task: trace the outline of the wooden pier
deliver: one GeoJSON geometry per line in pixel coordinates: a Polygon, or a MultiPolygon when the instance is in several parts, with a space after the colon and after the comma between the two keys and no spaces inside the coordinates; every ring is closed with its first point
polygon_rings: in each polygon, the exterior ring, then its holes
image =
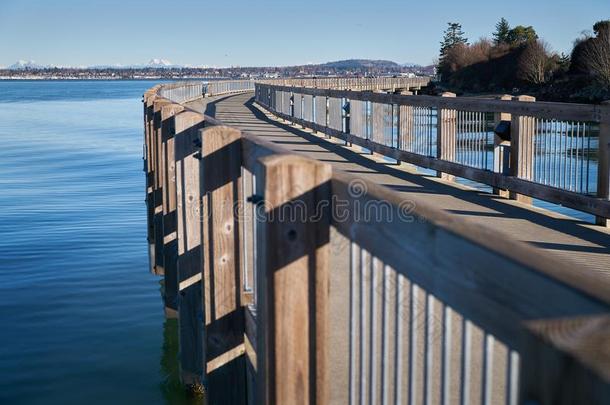
{"type": "Polygon", "coordinates": [[[194,391],[203,386],[209,404],[601,404],[610,402],[610,250],[608,176],[610,132],[610,107],[536,102],[527,98],[494,100],[410,95],[426,84],[426,79],[386,78],[382,79],[306,79],[181,83],[157,86],[144,94],[145,163],[151,271],[164,277],[164,302],[167,316],[179,318],[181,380],[194,391]],[[590,225],[532,207],[532,197],[593,214],[598,225],[590,225]],[[455,183],[456,176],[489,186],[491,193],[475,192],[455,183]],[[595,179],[589,178],[588,166],[594,151],[598,161],[595,179]],[[436,179],[416,173],[413,166],[435,170],[436,179]]]}

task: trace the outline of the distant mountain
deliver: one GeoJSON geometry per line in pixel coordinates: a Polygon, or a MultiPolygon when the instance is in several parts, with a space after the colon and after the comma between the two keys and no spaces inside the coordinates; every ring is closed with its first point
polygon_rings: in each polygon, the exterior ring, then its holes
{"type": "Polygon", "coordinates": [[[180,67],[179,65],[175,65],[173,64],[169,61],[165,59],[156,58],[152,58],[145,66],[145,67],[156,68],[165,68],[180,67]]]}
{"type": "MultiPolygon", "coordinates": [[[[165,59],[157,58],[153,58],[147,64],[125,65],[118,64],[110,65],[78,66],[79,67],[61,66],[61,68],[91,69],[120,69],[143,68],[159,69],[166,68],[182,68],[182,65],[176,65],[165,59]]],[[[20,60],[6,68],[9,70],[20,70],[33,69],[31,70],[59,67],[54,65],[41,65],[33,61],[20,60]]]]}
{"type": "Polygon", "coordinates": [[[378,69],[396,69],[401,66],[397,63],[392,61],[384,60],[355,59],[349,59],[347,60],[343,60],[324,63],[319,65],[322,67],[338,69],[369,69],[373,68],[378,69]]]}
{"type": "Polygon", "coordinates": [[[10,70],[16,70],[35,69],[39,69],[44,68],[44,66],[37,64],[33,61],[20,60],[15,63],[15,64],[8,66],[9,71],[10,70]]]}

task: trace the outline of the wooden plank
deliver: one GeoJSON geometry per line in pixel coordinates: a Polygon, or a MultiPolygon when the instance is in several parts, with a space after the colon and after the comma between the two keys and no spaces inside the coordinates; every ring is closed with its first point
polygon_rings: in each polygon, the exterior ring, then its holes
{"type": "Polygon", "coordinates": [[[327,101],[326,97],[315,97],[315,112],[316,112],[315,116],[317,124],[323,126],[328,126],[328,120],[327,101]]]}
{"type": "Polygon", "coordinates": [[[610,340],[610,316],[606,314],[598,316],[580,316],[555,319],[540,319],[527,322],[527,326],[534,336],[528,342],[527,354],[523,356],[521,370],[522,380],[521,403],[534,402],[542,404],[556,404],[563,405],[579,403],[588,404],[603,404],[610,403],[610,353],[608,349],[610,340]]]}
{"type": "Polygon", "coordinates": [[[365,139],[367,134],[366,131],[366,120],[365,116],[366,112],[366,103],[358,100],[350,100],[350,133],[360,138],[365,139]]]}
{"type": "MultiPolygon", "coordinates": [[[[606,200],[610,199],[610,102],[605,102],[602,107],[606,109],[606,113],[602,117],[600,124],[599,133],[598,169],[597,190],[597,196],[602,199],[606,200]]],[[[609,217],[600,216],[596,216],[596,224],[606,227],[610,225],[609,217]]]]}
{"type": "Polygon", "coordinates": [[[385,144],[385,130],[385,116],[387,113],[386,109],[386,105],[378,103],[372,103],[372,128],[371,141],[381,144],[385,144]]]}
{"type": "Polygon", "coordinates": [[[151,89],[145,93],[144,98],[145,130],[145,157],[146,161],[145,165],[146,175],[146,196],[147,218],[147,235],[149,259],[149,269],[151,273],[155,274],[155,246],[154,242],[155,236],[154,229],[154,166],[155,168],[154,160],[155,158],[153,152],[154,116],[153,103],[155,90],[151,89]]]}
{"type": "Polygon", "coordinates": [[[208,359],[209,398],[219,398],[226,404],[240,404],[245,402],[247,397],[246,380],[246,367],[244,336],[246,331],[242,303],[243,280],[242,275],[242,226],[238,204],[243,202],[241,168],[242,164],[240,131],[222,126],[214,126],[201,131],[202,158],[201,171],[203,267],[203,288],[205,312],[206,336],[206,355],[208,359]],[[214,362],[213,373],[210,363],[214,362]]]}
{"type": "Polygon", "coordinates": [[[327,100],[329,104],[328,111],[328,127],[332,128],[339,131],[343,131],[343,117],[342,100],[338,98],[331,98],[327,100]]]}
{"type": "Polygon", "coordinates": [[[412,152],[413,150],[414,131],[413,127],[414,111],[412,106],[402,105],[399,108],[399,133],[398,135],[399,139],[398,148],[402,150],[412,152]]]}
{"type": "Polygon", "coordinates": [[[164,164],[162,138],[162,129],[163,123],[161,115],[161,108],[172,103],[164,99],[155,98],[153,102],[153,112],[154,116],[153,125],[152,145],[153,151],[154,178],[153,191],[152,189],[154,240],[154,273],[160,275],[164,275],[163,238],[163,170],[164,164]]]}
{"type": "MultiPolygon", "coordinates": [[[[437,156],[440,160],[454,162],[456,157],[457,127],[457,110],[442,108],[438,110],[437,123],[437,156]]],[[[454,177],[447,173],[438,171],[437,176],[450,181],[454,179],[454,177]]],[[[441,97],[452,98],[456,98],[456,93],[444,92],[441,97]]]]}
{"type": "Polygon", "coordinates": [[[303,98],[303,115],[302,119],[306,120],[307,121],[313,121],[313,96],[309,95],[304,95],[303,98]]]}
{"type": "Polygon", "coordinates": [[[177,262],[178,306],[180,352],[180,375],[182,383],[195,389],[203,384],[204,370],[204,354],[202,290],[201,220],[200,209],[201,204],[200,183],[200,162],[198,158],[199,150],[194,143],[198,138],[198,131],[203,125],[203,115],[187,111],[175,115],[175,158],[176,169],[175,173],[176,195],[178,254],[177,262]]]}
{"type": "MultiPolygon", "coordinates": [[[[515,115],[511,116],[511,163],[510,168],[512,176],[522,179],[529,180],[533,180],[534,160],[534,139],[536,132],[536,121],[534,117],[515,115]]],[[[527,196],[511,191],[509,194],[510,198],[515,199],[522,202],[531,204],[532,200],[527,196]]],[[[516,99],[526,102],[534,102],[536,98],[528,96],[520,96],[516,99]]]]}
{"type": "MultiPolygon", "coordinates": [[[[494,172],[509,175],[510,155],[506,152],[510,146],[510,141],[503,140],[494,132],[494,155],[493,159],[494,163],[494,172]]],[[[512,119],[511,114],[496,112],[494,115],[494,128],[496,128],[501,121],[506,121],[510,122],[512,119]]],[[[509,197],[508,191],[497,188],[493,188],[493,193],[505,197],[509,197]]],[[[497,97],[497,99],[507,101],[512,100],[512,96],[508,95],[504,95],[497,97]]]]}
{"type": "Polygon", "coordinates": [[[162,131],[161,129],[162,137],[163,166],[162,211],[162,234],[164,273],[164,295],[166,314],[169,316],[173,315],[177,309],[177,295],[178,291],[177,266],[177,242],[175,168],[175,160],[174,139],[176,132],[176,128],[174,116],[184,110],[182,106],[175,104],[168,104],[161,107],[162,131]]]}
{"type": "Polygon", "coordinates": [[[329,201],[331,169],[329,165],[298,156],[280,156],[263,157],[257,176],[257,184],[263,193],[265,218],[258,228],[261,251],[258,256],[257,313],[257,322],[259,390],[259,403],[272,404],[327,404],[329,377],[326,373],[327,348],[325,344],[327,331],[328,260],[330,214],[329,207],[321,208],[320,202],[329,201]],[[304,217],[292,210],[296,207],[304,207],[304,217]],[[315,212],[316,221],[309,220],[309,215],[315,212]]]}
{"type": "Polygon", "coordinates": [[[204,261],[204,277],[207,282],[206,289],[207,306],[206,323],[210,323],[235,311],[241,306],[240,253],[240,225],[235,208],[242,199],[241,168],[241,152],[240,131],[227,127],[217,126],[202,130],[201,136],[202,151],[201,182],[203,201],[203,237],[204,261]]]}
{"type": "Polygon", "coordinates": [[[293,95],[294,111],[294,117],[298,119],[302,119],[303,117],[303,95],[299,93],[294,93],[293,95]]]}

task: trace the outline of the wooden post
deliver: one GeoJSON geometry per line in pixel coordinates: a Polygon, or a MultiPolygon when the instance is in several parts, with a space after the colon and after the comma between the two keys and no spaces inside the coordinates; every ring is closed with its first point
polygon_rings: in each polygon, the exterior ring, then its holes
{"type": "MultiPolygon", "coordinates": [[[[439,108],[437,118],[437,155],[439,160],[455,161],[455,157],[457,136],[457,111],[451,109],[439,108]]],[[[445,180],[453,181],[454,176],[443,172],[437,172],[437,176],[445,180]]],[[[441,97],[456,97],[456,93],[444,92],[441,97]]]]}
{"type": "Polygon", "coordinates": [[[331,166],[299,156],[290,155],[274,155],[262,159],[257,178],[257,185],[264,198],[264,220],[260,224],[257,244],[261,249],[258,255],[257,312],[257,330],[258,404],[314,404],[323,405],[328,403],[327,342],[329,275],[330,184],[331,166]]]}
{"type": "Polygon", "coordinates": [[[153,103],[154,120],[153,121],[153,134],[152,139],[154,174],[153,195],[153,215],[154,237],[154,273],[158,275],[164,275],[163,242],[163,169],[162,132],[162,122],[161,111],[162,107],[172,103],[168,100],[156,98],[153,103]]]}
{"type": "MultiPolygon", "coordinates": [[[[533,180],[534,160],[534,138],[536,131],[536,119],[533,117],[512,115],[511,120],[511,151],[510,174],[521,179],[529,180],[533,180]]],[[[509,194],[510,198],[524,203],[531,204],[532,198],[528,196],[522,195],[511,191],[509,194]]],[[[515,101],[535,102],[535,97],[523,95],[514,98],[515,101]]]]}
{"type": "Polygon", "coordinates": [[[230,127],[216,126],[204,129],[200,133],[202,149],[201,180],[202,202],[203,290],[206,331],[206,369],[209,392],[210,404],[216,398],[224,404],[239,404],[244,402],[246,397],[244,351],[244,336],[245,330],[241,294],[243,290],[242,265],[243,261],[242,238],[238,204],[242,201],[242,175],[241,132],[230,127]]]}
{"type": "Polygon", "coordinates": [[[146,181],[146,195],[147,217],[147,235],[149,259],[150,272],[154,274],[155,270],[154,231],[154,173],[153,169],[154,165],[153,146],[153,136],[154,130],[153,126],[154,120],[153,102],[155,97],[156,89],[151,89],[144,94],[145,140],[144,138],[146,181]]]}
{"type": "Polygon", "coordinates": [[[164,284],[164,298],[167,317],[175,317],[177,313],[177,240],[176,217],[175,159],[174,140],[176,129],[174,116],[185,108],[177,104],[169,104],[162,106],[161,111],[162,127],[161,131],[162,135],[163,176],[162,193],[162,217],[164,284]]]}
{"type": "MultiPolygon", "coordinates": [[[[498,173],[509,174],[510,155],[507,152],[509,151],[510,141],[504,140],[494,133],[494,172],[498,173]]],[[[494,115],[494,129],[502,121],[511,121],[511,113],[506,113],[496,112],[494,115]]],[[[509,197],[508,190],[493,188],[493,193],[505,197],[509,197]]],[[[496,97],[500,100],[512,100],[512,96],[507,95],[496,97]]]]}
{"type": "MultiPolygon", "coordinates": [[[[414,110],[413,106],[407,105],[399,105],[399,113],[398,144],[398,149],[406,151],[412,151],[413,136],[413,126],[414,110]]],[[[411,91],[401,91],[400,95],[401,94],[406,95],[412,95],[411,91]]]]}
{"type": "Polygon", "coordinates": [[[203,115],[185,111],[175,116],[175,173],[178,249],[177,270],[179,335],[180,351],[180,380],[190,388],[196,391],[201,390],[204,373],[203,304],[201,293],[202,289],[201,282],[202,277],[200,191],[200,168],[199,151],[195,143],[198,139],[198,131],[203,125],[203,115]]]}
{"type": "MultiPolygon", "coordinates": [[[[607,101],[602,104],[602,116],[600,122],[599,144],[598,161],[597,197],[607,200],[610,199],[610,101],[607,101]]],[[[607,218],[598,216],[596,219],[596,224],[606,227],[610,226],[610,220],[607,218]]]]}

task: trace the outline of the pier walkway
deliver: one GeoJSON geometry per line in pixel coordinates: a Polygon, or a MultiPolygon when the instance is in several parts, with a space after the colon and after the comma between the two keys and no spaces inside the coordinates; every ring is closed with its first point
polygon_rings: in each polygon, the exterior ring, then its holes
{"type": "Polygon", "coordinates": [[[440,98],[412,94],[428,83],[426,78],[325,78],[159,84],[144,94],[144,153],[150,271],[163,277],[163,300],[166,316],[179,319],[179,370],[182,383],[193,392],[205,391],[206,403],[247,405],[406,404],[530,405],[605,404],[610,400],[610,171],[610,106],[536,102],[530,96],[472,99],[445,92],[440,98]],[[540,201],[576,210],[588,222],[535,206],[540,201]]]}
{"type": "Polygon", "coordinates": [[[411,165],[390,163],[379,155],[372,155],[356,146],[346,147],[345,142],[332,139],[275,117],[256,104],[252,92],[224,97],[209,104],[204,98],[187,104],[191,108],[221,121],[229,126],[235,127],[297,153],[331,164],[336,168],[399,192],[406,199],[414,196],[424,199],[430,207],[442,210],[471,222],[489,227],[493,231],[530,244],[548,254],[572,264],[574,273],[587,271],[597,273],[600,277],[599,282],[610,290],[610,229],[598,226],[547,210],[534,207],[530,204],[475,190],[452,181],[447,181],[432,175],[422,175],[411,165]]]}

